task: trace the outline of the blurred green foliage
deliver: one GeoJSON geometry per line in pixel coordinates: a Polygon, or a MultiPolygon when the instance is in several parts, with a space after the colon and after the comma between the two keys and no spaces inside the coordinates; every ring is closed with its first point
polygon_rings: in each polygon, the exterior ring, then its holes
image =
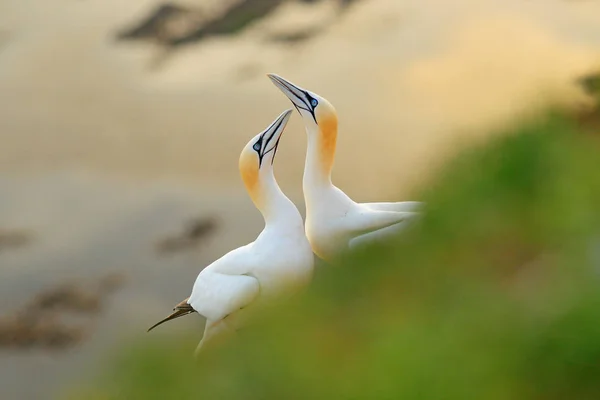
{"type": "Polygon", "coordinates": [[[589,94],[600,98],[600,71],[589,74],[579,79],[579,83],[583,86],[584,90],[589,94]]]}
{"type": "Polygon", "coordinates": [[[220,349],[208,352],[195,364],[192,354],[201,332],[194,332],[193,338],[176,338],[166,343],[151,341],[126,348],[95,389],[77,398],[162,399],[509,399],[600,399],[600,143],[569,118],[559,113],[550,113],[507,130],[490,144],[469,150],[451,163],[421,197],[427,202],[427,212],[420,224],[407,234],[345,257],[339,267],[320,265],[309,292],[263,316],[220,349]]]}

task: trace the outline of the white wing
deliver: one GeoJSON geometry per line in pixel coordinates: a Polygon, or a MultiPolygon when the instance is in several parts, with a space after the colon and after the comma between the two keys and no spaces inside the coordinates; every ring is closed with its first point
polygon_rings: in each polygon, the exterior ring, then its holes
{"type": "Polygon", "coordinates": [[[373,210],[384,211],[407,212],[416,212],[421,211],[425,204],[421,202],[413,201],[408,201],[404,202],[387,202],[365,203],[359,203],[373,210]]]}
{"type": "Polygon", "coordinates": [[[353,238],[349,241],[349,249],[355,249],[361,246],[367,245],[375,241],[381,240],[396,234],[406,229],[413,222],[411,218],[401,222],[381,229],[357,236],[353,238]]]}
{"type": "Polygon", "coordinates": [[[217,321],[238,310],[245,307],[254,301],[260,292],[260,285],[257,279],[251,276],[245,275],[228,275],[208,270],[203,270],[196,280],[190,297],[188,303],[200,314],[210,320],[217,321]]]}
{"type": "Polygon", "coordinates": [[[342,230],[350,234],[351,237],[361,235],[391,226],[408,219],[414,216],[414,213],[406,212],[384,211],[379,211],[371,209],[361,204],[357,204],[358,207],[344,216],[340,221],[342,230]]]}

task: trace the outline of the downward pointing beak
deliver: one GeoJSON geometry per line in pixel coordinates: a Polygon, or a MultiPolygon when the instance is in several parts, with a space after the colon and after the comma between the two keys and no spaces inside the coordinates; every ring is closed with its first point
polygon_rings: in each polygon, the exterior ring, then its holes
{"type": "Polygon", "coordinates": [[[311,112],[311,109],[305,90],[300,88],[292,83],[279,76],[275,74],[266,74],[271,80],[292,102],[295,107],[311,112]]]}
{"type": "Polygon", "coordinates": [[[196,311],[187,303],[188,298],[178,304],[174,309],[174,312],[148,329],[147,332],[151,331],[151,330],[165,322],[187,315],[196,311]]]}

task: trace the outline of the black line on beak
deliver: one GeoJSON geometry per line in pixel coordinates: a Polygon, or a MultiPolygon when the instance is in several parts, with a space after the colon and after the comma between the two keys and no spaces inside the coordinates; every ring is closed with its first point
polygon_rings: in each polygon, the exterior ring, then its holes
{"type": "Polygon", "coordinates": [[[278,83],[278,84],[282,86],[287,90],[283,93],[289,98],[289,95],[286,93],[290,93],[307,107],[300,106],[290,98],[290,100],[299,113],[301,108],[302,109],[309,112],[312,116],[316,124],[318,125],[313,107],[310,104],[310,99],[311,97],[306,90],[300,88],[294,84],[275,75],[269,74],[269,78],[278,83]],[[302,93],[305,98],[304,98],[297,94],[295,90],[302,93]]]}
{"type": "Polygon", "coordinates": [[[273,165],[276,153],[277,153],[279,142],[281,138],[282,135],[280,135],[280,136],[275,144],[274,148],[273,149],[273,156],[271,161],[271,165],[273,165]]]}
{"type": "Polygon", "coordinates": [[[261,145],[261,149],[258,153],[259,157],[259,169],[262,165],[262,161],[264,157],[270,152],[274,150],[277,146],[282,135],[280,135],[274,147],[268,151],[264,152],[264,149],[267,149],[268,145],[280,128],[286,118],[283,115],[269,127],[265,131],[262,135],[261,138],[265,145],[261,145]],[[267,138],[265,143],[265,136],[269,131],[273,133],[267,138]]]}

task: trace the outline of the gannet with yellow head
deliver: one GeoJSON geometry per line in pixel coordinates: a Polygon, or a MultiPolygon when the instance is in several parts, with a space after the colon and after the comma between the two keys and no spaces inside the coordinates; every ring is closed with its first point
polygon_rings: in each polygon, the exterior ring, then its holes
{"type": "Polygon", "coordinates": [[[306,206],[306,234],[316,255],[325,260],[331,261],[342,251],[387,236],[404,228],[415,218],[422,203],[413,201],[403,202],[368,203],[356,203],[332,183],[331,174],[334,162],[338,129],[338,119],[336,110],[328,100],[314,93],[299,87],[276,74],[267,74],[273,83],[288,97],[302,117],[308,137],[308,143],[303,180],[303,188],[306,206]]]}
{"type": "Polygon", "coordinates": [[[236,330],[242,325],[250,313],[281,298],[295,294],[310,282],[313,271],[314,256],[304,232],[303,220],[296,207],[279,188],[273,173],[273,164],[280,140],[292,111],[288,110],[283,113],[265,130],[251,139],[241,152],[239,166],[242,179],[253,202],[264,218],[265,226],[254,242],[231,251],[202,270],[194,283],[191,295],[175,307],[173,313],[153,326],[149,330],[167,321],[192,313],[197,312],[206,318],[204,334],[196,350],[196,355],[210,342],[236,330]]]}

